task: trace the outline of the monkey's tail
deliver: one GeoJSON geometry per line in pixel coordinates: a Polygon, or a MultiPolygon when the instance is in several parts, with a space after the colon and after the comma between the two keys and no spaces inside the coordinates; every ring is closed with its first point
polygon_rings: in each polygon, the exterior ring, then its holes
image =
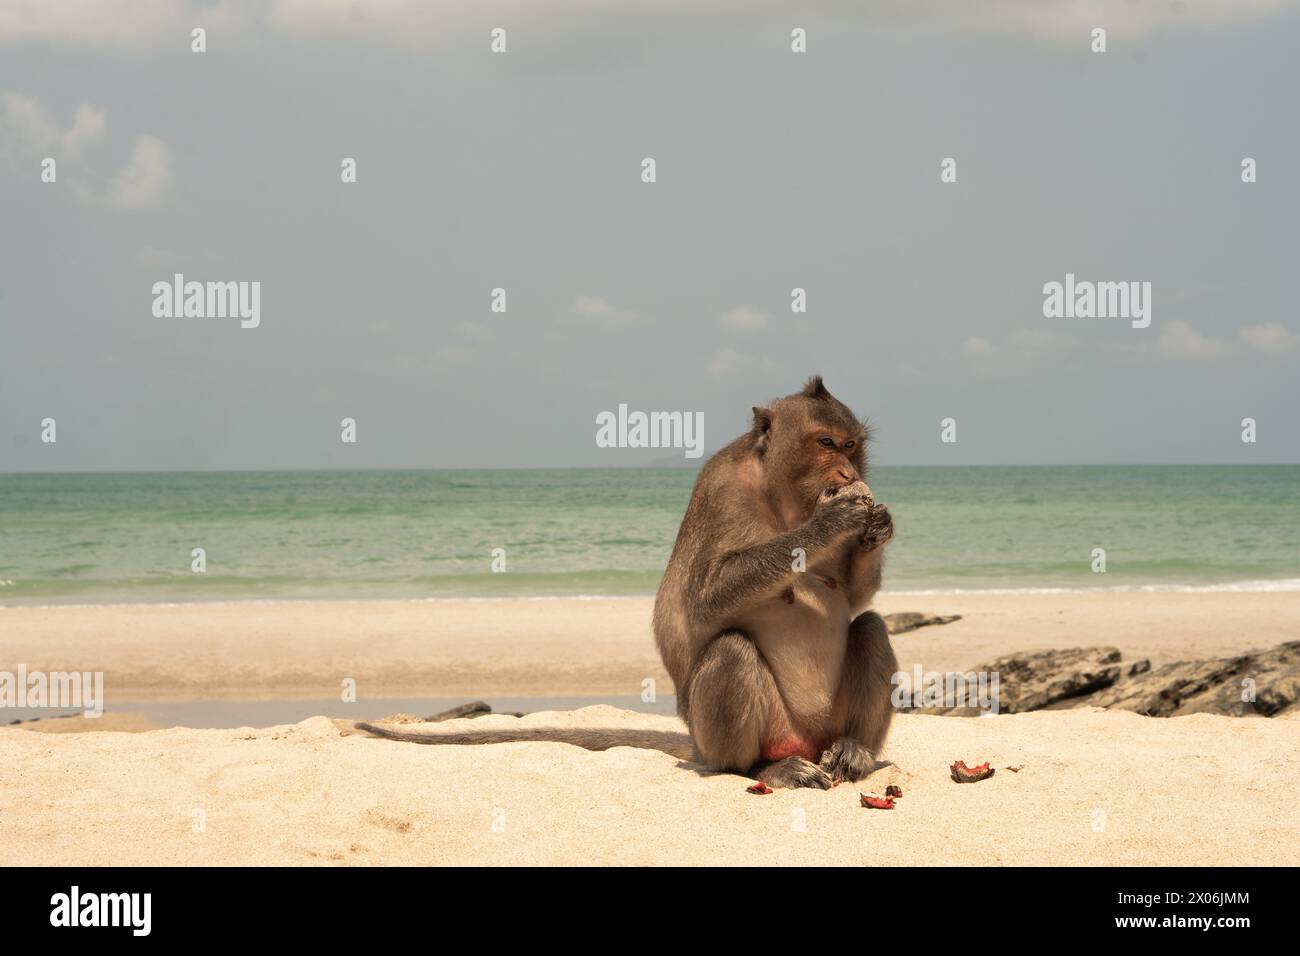
{"type": "Polygon", "coordinates": [[[410,733],[367,722],[359,722],[354,725],[356,729],[386,739],[410,743],[448,745],[479,745],[521,742],[551,742],[568,744],[592,751],[602,751],[617,747],[630,747],[660,751],[685,760],[695,760],[695,753],[690,735],[680,732],[631,729],[595,728],[555,728],[537,727],[510,729],[486,728],[462,732],[410,733]]]}

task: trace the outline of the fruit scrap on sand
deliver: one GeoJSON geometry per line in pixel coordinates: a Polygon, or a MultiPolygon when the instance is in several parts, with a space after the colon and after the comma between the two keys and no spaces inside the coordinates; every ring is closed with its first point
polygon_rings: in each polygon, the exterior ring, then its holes
{"type": "Polygon", "coordinates": [[[969,768],[964,761],[959,760],[950,765],[951,778],[958,783],[971,783],[981,781],[993,776],[995,772],[988,762],[969,768]]]}
{"type": "Polygon", "coordinates": [[[771,788],[761,781],[755,783],[747,788],[747,792],[755,794],[761,794],[765,795],[773,792],[771,788]]]}
{"type": "Polygon", "coordinates": [[[868,808],[890,810],[895,808],[894,798],[887,796],[884,798],[860,794],[862,806],[868,808]]]}

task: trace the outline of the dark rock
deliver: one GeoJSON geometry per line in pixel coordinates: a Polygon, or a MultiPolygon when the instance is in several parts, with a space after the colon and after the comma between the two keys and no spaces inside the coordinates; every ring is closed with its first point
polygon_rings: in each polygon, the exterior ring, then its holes
{"type": "MultiPolygon", "coordinates": [[[[1092,647],[1013,654],[970,670],[951,674],[923,674],[924,687],[911,686],[912,694],[901,694],[901,709],[928,714],[971,717],[979,716],[993,691],[993,678],[996,674],[997,713],[1015,713],[1069,705],[1068,701],[1110,686],[1121,677],[1120,651],[1113,647],[1092,647]],[[941,694],[944,702],[937,706],[930,704],[932,693],[941,694]],[[942,684],[931,687],[930,678],[942,679],[942,684]]],[[[908,685],[916,685],[917,674],[909,674],[908,685]]]]}
{"type": "Polygon", "coordinates": [[[951,615],[929,616],[916,612],[900,612],[884,616],[888,631],[891,635],[904,633],[926,626],[947,624],[961,619],[961,615],[951,615]]]}
{"type": "Polygon", "coordinates": [[[1275,716],[1295,706],[1300,697],[1300,640],[1227,658],[1171,663],[1136,674],[1083,702],[1089,705],[1128,710],[1150,716],[1171,716],[1195,713],[1208,713],[1232,716],[1275,716]]]}
{"type": "MultiPolygon", "coordinates": [[[[1149,716],[1164,717],[1201,713],[1235,716],[1276,716],[1300,705],[1300,640],[1227,658],[1176,662],[1155,667],[1146,658],[1124,667],[1119,650],[1112,647],[1077,648],[1013,654],[976,668],[974,672],[997,673],[1000,714],[1088,706],[1127,710],[1149,716]]],[[[924,712],[970,717],[977,712],[970,707],[924,708],[924,712]]]]}
{"type": "Polygon", "coordinates": [[[998,674],[999,713],[1016,713],[1042,709],[1091,694],[1115,684],[1122,674],[1121,653],[1115,647],[1090,647],[1017,654],[1001,658],[976,670],[998,674]]]}

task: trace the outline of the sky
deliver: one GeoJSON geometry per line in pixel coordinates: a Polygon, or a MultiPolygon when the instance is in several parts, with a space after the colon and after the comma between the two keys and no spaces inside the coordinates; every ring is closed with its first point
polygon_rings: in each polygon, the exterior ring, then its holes
{"type": "Polygon", "coordinates": [[[702,413],[707,452],[747,429],[752,406],[797,390],[813,372],[873,427],[875,464],[1300,463],[1300,312],[1295,304],[1300,4],[1281,0],[1055,3],[1020,0],[784,4],[719,0],[440,2],[15,0],[0,7],[0,471],[622,466],[677,457],[680,451],[598,447],[596,416],[619,409],[702,413]],[[153,285],[179,273],[189,281],[260,282],[260,320],[155,316],[153,285]],[[1045,317],[1044,285],[1070,275],[1095,282],[1150,282],[1150,319],[1045,317]],[[191,51],[193,28],[206,29],[206,53],[191,51]],[[806,53],[791,52],[793,29],[806,30],[806,53]],[[342,419],[356,420],[356,442],[341,441],[342,419]],[[806,290],[807,312],[791,311],[794,288],[806,290]],[[506,52],[491,52],[492,29],[505,30],[506,52]],[[1256,420],[1256,442],[1241,441],[1244,418],[1256,420]],[[342,182],[343,159],[356,160],[356,182],[342,182]],[[1106,52],[1093,52],[1093,29],[1106,29],[1106,52]],[[956,182],[940,180],[944,159],[955,159],[956,182]],[[1244,158],[1255,160],[1256,182],[1241,181],[1244,158]],[[45,158],[56,160],[56,181],[41,181],[45,158]],[[55,419],[57,441],[42,441],[44,420],[55,419]],[[505,312],[493,312],[493,289],[505,289],[505,312]],[[655,160],[655,182],[643,182],[643,159],[655,160]]]}

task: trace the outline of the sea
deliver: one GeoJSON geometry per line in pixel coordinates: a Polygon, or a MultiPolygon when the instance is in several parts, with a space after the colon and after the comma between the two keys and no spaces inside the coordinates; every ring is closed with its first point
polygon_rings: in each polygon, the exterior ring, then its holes
{"type": "MultiPolygon", "coordinates": [[[[645,595],[655,592],[697,473],[689,468],[658,469],[450,470],[0,474],[0,606],[75,604],[645,595]]],[[[884,587],[891,592],[1138,590],[1300,590],[1300,465],[1252,466],[880,467],[867,476],[877,500],[890,506],[897,533],[888,553],[884,587]]]]}

